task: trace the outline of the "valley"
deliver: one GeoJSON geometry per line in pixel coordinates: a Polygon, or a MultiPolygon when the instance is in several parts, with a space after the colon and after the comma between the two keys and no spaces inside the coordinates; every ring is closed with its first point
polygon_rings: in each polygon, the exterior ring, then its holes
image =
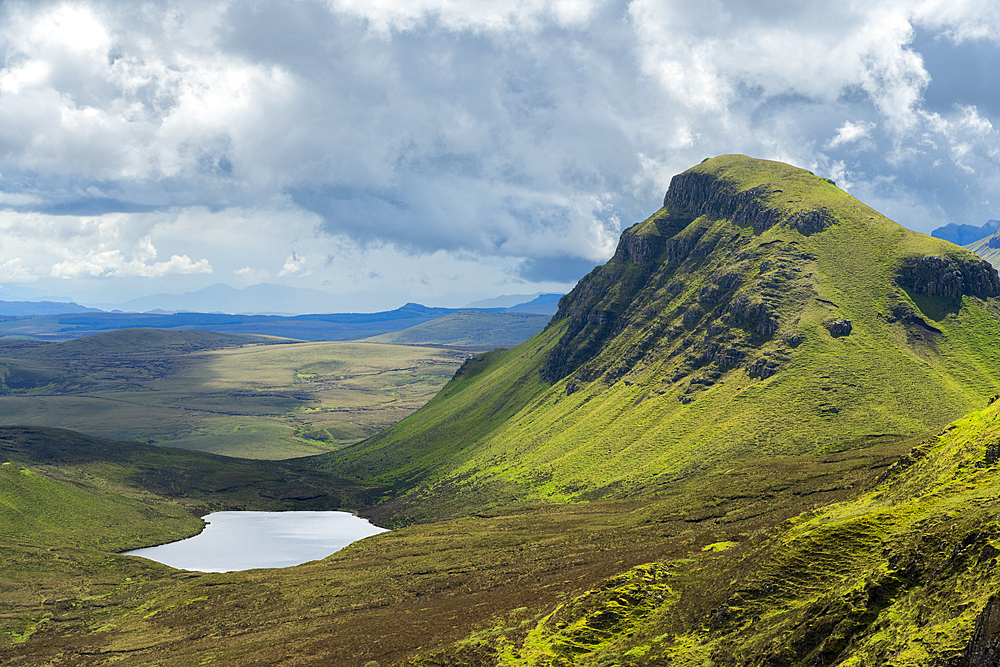
{"type": "Polygon", "coordinates": [[[406,417],[433,396],[467,355],[463,351],[345,342],[304,342],[272,337],[146,330],[123,330],[60,343],[0,341],[0,368],[4,369],[4,391],[0,398],[0,424],[69,428],[103,437],[126,439],[252,458],[278,459],[309,455],[357,442],[406,417]]]}
{"type": "Polygon", "coordinates": [[[140,333],[106,334],[51,346],[10,342],[1,356],[8,394],[0,399],[7,426],[0,428],[3,577],[0,592],[0,662],[12,665],[300,665],[524,667],[687,665],[987,665],[1000,648],[997,626],[1000,543],[1000,274],[959,246],[908,231],[808,170],[729,154],[707,160],[674,178],[659,211],[623,232],[614,257],[579,281],[545,329],[517,346],[472,356],[442,349],[140,333]],[[117,552],[198,532],[198,516],[213,509],[351,509],[392,531],[364,539],[325,559],[290,568],[214,574],[175,570],[117,552]],[[17,422],[48,413],[124,429],[113,440],[17,422]],[[129,401],[116,411],[97,412],[98,402],[129,401]],[[336,421],[343,405],[355,421],[336,421]]]}

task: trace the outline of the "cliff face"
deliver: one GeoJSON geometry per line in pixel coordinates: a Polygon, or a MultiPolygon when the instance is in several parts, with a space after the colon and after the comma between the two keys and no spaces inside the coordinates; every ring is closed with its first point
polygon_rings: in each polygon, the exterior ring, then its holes
{"type": "MultiPolygon", "coordinates": [[[[564,297],[553,321],[568,319],[568,330],[546,361],[541,377],[553,383],[575,372],[580,382],[603,377],[612,383],[635,366],[660,355],[665,344],[674,348],[668,352],[677,362],[671,376],[677,381],[711,365],[694,380],[694,391],[713,384],[725,370],[742,365],[751,376],[770,377],[787,356],[787,350],[778,351],[772,359],[755,354],[753,349],[779,332],[782,301],[804,301],[812,291],[806,265],[815,258],[799,249],[796,240],[752,247],[753,238],[774,227],[793,229],[803,236],[818,233],[836,222],[826,207],[787,213],[762,201],[767,188],[760,186],[740,191],[735,183],[707,173],[686,172],[673,178],[664,199],[664,208],[648,220],[623,231],[613,260],[584,278],[574,291],[564,297]],[[611,362],[592,363],[606,345],[630,327],[638,333],[638,339],[611,362]]],[[[567,390],[572,393],[577,383],[569,383],[567,390]]]]}
{"type": "Polygon", "coordinates": [[[767,188],[760,186],[740,191],[735,183],[720,178],[713,174],[693,172],[688,171],[673,177],[664,198],[664,206],[672,205],[696,215],[702,215],[727,219],[740,226],[751,226],[758,234],[776,225],[788,226],[805,235],[820,232],[836,222],[827,209],[821,208],[797,212],[789,215],[767,205],[761,199],[767,192],[767,188]]]}
{"type": "Polygon", "coordinates": [[[900,264],[897,276],[898,285],[911,289],[918,295],[936,297],[950,297],[973,296],[984,299],[1000,295],[1000,278],[996,269],[988,262],[970,254],[968,257],[960,258],[929,256],[907,258],[900,264]]]}

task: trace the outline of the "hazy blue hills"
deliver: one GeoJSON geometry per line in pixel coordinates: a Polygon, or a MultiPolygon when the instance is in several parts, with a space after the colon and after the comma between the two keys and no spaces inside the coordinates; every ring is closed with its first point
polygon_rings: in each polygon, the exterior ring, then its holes
{"type": "Polygon", "coordinates": [[[932,237],[949,241],[958,245],[965,246],[980,240],[989,236],[1000,229],[1000,220],[988,220],[983,226],[976,226],[965,224],[959,225],[955,223],[950,223],[931,232],[932,237]]]}
{"type": "MultiPolygon", "coordinates": [[[[396,309],[372,313],[325,313],[290,316],[268,315],[248,315],[196,312],[159,313],[155,312],[134,313],[106,312],[78,307],[86,312],[59,312],[0,316],[0,337],[25,337],[43,340],[63,340],[127,328],[149,328],[181,331],[196,330],[230,334],[260,334],[311,341],[328,340],[352,340],[377,336],[410,328],[456,313],[499,313],[508,310],[501,308],[473,310],[429,307],[413,303],[408,303],[396,309]]],[[[437,345],[464,345],[469,336],[453,324],[446,329],[454,335],[437,336],[437,345]]],[[[554,313],[554,304],[532,302],[525,305],[526,310],[510,309],[520,315],[547,314],[545,308],[554,313]]],[[[526,319],[521,317],[503,320],[519,328],[518,337],[526,319]]],[[[517,341],[529,337],[546,323],[541,321],[517,341]]],[[[57,307],[70,304],[52,304],[57,307]]]]}
{"type": "Polygon", "coordinates": [[[36,301],[0,301],[0,317],[15,316],[50,315],[72,313],[92,312],[97,313],[102,311],[92,308],[88,308],[72,302],[36,301]]]}
{"type": "Polygon", "coordinates": [[[156,310],[175,312],[218,312],[232,314],[267,314],[292,315],[321,312],[326,313],[379,309],[389,310],[406,301],[405,295],[382,292],[359,292],[348,294],[335,294],[321,290],[265,283],[238,289],[220,282],[201,289],[180,294],[160,293],[132,299],[120,304],[97,304],[104,310],[116,309],[131,312],[146,312],[156,310]]]}
{"type": "Polygon", "coordinates": [[[432,346],[445,345],[477,350],[489,350],[501,347],[506,348],[513,347],[525,341],[541,331],[550,320],[549,315],[522,311],[512,308],[505,312],[464,310],[401,330],[364,339],[369,342],[432,346]]]}

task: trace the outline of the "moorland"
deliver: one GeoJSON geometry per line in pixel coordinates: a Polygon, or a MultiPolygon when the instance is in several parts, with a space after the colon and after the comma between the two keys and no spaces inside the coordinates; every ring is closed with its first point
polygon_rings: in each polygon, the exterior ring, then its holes
{"type": "MultiPolygon", "coordinates": [[[[370,438],[314,456],[269,462],[86,436],[70,431],[20,427],[0,428],[6,465],[0,471],[4,576],[0,596],[4,664],[263,665],[769,665],[993,665],[1000,650],[1000,480],[1000,274],[959,246],[908,231],[823,179],[787,164],[720,155],[674,177],[658,212],[624,231],[613,259],[581,279],[544,330],[518,346],[469,358],[423,408],[370,438]],[[356,543],[326,559],[291,568],[219,574],[185,573],[116,552],[198,531],[196,514],[209,508],[351,508],[394,530],[356,543]]],[[[229,353],[237,359],[285,347],[270,344],[229,353]]]]}
{"type": "Polygon", "coordinates": [[[88,434],[253,458],[276,459],[309,455],[357,442],[404,418],[429,400],[454,372],[467,353],[450,349],[348,342],[306,342],[262,336],[126,329],[58,343],[0,340],[0,424],[48,426],[74,429],[88,434]]]}

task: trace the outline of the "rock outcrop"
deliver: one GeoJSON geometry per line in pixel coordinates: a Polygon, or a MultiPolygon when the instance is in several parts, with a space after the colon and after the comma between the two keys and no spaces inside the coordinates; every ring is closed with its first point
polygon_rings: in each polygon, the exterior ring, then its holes
{"type": "Polygon", "coordinates": [[[972,256],[957,259],[951,257],[923,256],[906,259],[900,264],[897,275],[897,284],[922,296],[945,297],[975,296],[984,299],[1000,295],[1000,276],[995,268],[984,260],[972,256]]]}
{"type": "Polygon", "coordinates": [[[738,192],[736,185],[713,175],[695,172],[686,172],[673,177],[664,198],[664,206],[675,206],[696,215],[703,215],[728,219],[739,225],[751,225],[756,232],[761,232],[779,224],[794,228],[806,235],[817,233],[828,227],[836,221],[825,207],[806,211],[787,216],[777,209],[766,206],[760,199],[767,191],[762,186],[738,192]]]}

